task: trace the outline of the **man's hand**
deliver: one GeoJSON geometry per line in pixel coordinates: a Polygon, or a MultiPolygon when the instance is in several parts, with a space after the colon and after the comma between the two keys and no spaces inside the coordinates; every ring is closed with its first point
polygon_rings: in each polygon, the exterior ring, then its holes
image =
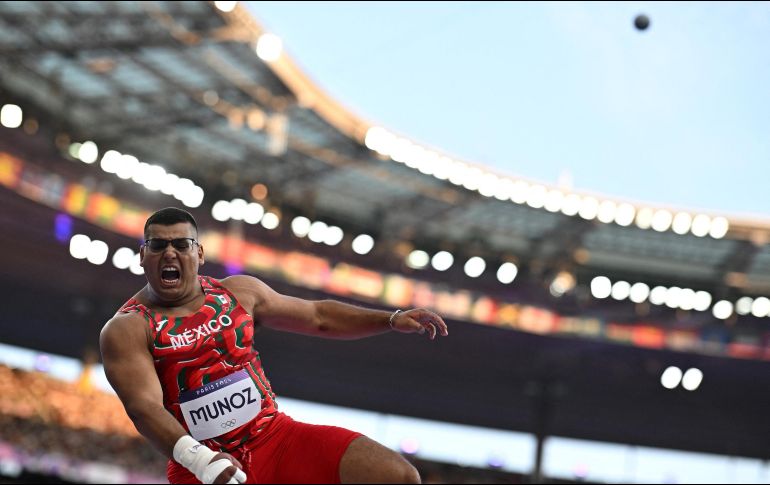
{"type": "Polygon", "coordinates": [[[431,340],[435,339],[436,335],[447,336],[448,334],[447,325],[440,316],[426,309],[419,308],[397,313],[393,318],[391,323],[394,330],[404,333],[416,333],[423,334],[427,331],[431,340]]]}
{"type": "Polygon", "coordinates": [[[226,453],[217,453],[211,460],[207,468],[207,473],[213,474],[218,472],[220,468],[224,468],[218,474],[213,482],[207,483],[222,484],[237,484],[246,482],[246,475],[242,468],[242,464],[231,455],[226,453]],[[219,461],[223,463],[216,463],[219,461]]]}

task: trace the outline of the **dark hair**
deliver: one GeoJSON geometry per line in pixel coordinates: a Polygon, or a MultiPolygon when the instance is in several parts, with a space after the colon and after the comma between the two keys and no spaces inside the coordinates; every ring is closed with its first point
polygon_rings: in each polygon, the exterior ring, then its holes
{"type": "Polygon", "coordinates": [[[148,234],[148,228],[151,224],[168,225],[173,225],[179,223],[188,223],[192,225],[195,230],[196,238],[197,236],[198,230],[196,222],[192,215],[188,211],[173,207],[167,207],[156,212],[149,217],[146,222],[144,228],[144,237],[147,238],[148,234]]]}

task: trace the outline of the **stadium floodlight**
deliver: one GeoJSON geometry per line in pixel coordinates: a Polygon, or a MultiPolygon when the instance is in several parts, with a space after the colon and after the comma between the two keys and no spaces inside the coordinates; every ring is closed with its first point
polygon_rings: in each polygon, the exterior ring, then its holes
{"type": "Polygon", "coordinates": [[[235,9],[238,2],[236,1],[230,1],[218,0],[214,2],[215,7],[221,11],[226,12],[230,12],[235,9]]]}
{"type": "Polygon", "coordinates": [[[670,366],[665,370],[661,376],[661,383],[663,387],[670,390],[676,388],[682,380],[682,370],[675,366],[670,366]]]}
{"type": "Polygon", "coordinates": [[[519,204],[524,204],[527,200],[528,195],[529,191],[529,185],[526,181],[518,180],[513,183],[510,189],[509,199],[513,202],[519,204]]]}
{"type": "Polygon", "coordinates": [[[615,219],[617,210],[617,206],[615,202],[608,200],[603,200],[599,206],[597,215],[597,219],[601,222],[606,223],[612,223],[615,219]]]}
{"type": "Polygon", "coordinates": [[[545,204],[547,195],[547,189],[542,185],[533,185],[528,189],[526,200],[526,204],[531,207],[537,209],[543,208],[545,204]]]}
{"type": "Polygon", "coordinates": [[[92,141],[85,141],[81,146],[78,154],[78,158],[83,162],[87,164],[93,164],[98,158],[98,148],[96,144],[92,141]]]}
{"type": "Polygon", "coordinates": [[[154,191],[159,191],[161,188],[165,179],[166,172],[164,168],[158,165],[154,165],[150,164],[146,169],[147,173],[142,184],[147,190],[154,191]]]}
{"type": "Polygon", "coordinates": [[[75,159],[79,159],[80,153],[80,149],[82,145],[81,143],[75,142],[69,145],[68,149],[68,153],[71,158],[75,159]]]}
{"type": "Polygon", "coordinates": [[[626,203],[621,203],[617,208],[615,218],[615,223],[623,227],[627,227],[633,223],[636,216],[636,210],[633,205],[626,203]]]}
{"type": "Polygon", "coordinates": [[[245,217],[248,204],[244,199],[236,198],[230,201],[230,217],[234,220],[243,220],[245,217]]]}
{"type": "Polygon", "coordinates": [[[574,275],[568,271],[560,271],[553,280],[549,288],[551,295],[555,297],[560,297],[574,288],[576,281],[574,275]]]}
{"type": "Polygon", "coordinates": [[[564,199],[561,210],[562,213],[568,216],[573,216],[577,215],[580,210],[581,204],[581,199],[579,195],[575,194],[568,194],[564,199]]]}
{"type": "Polygon", "coordinates": [[[135,254],[132,249],[125,247],[120,247],[114,254],[112,260],[113,265],[117,268],[123,270],[128,269],[131,265],[133,261],[135,254]]]}
{"type": "Polygon", "coordinates": [[[680,212],[676,214],[673,220],[672,226],[672,230],[676,233],[682,235],[687,234],[691,228],[692,220],[692,216],[688,213],[684,212],[680,212]]]}
{"type": "Polygon", "coordinates": [[[448,179],[450,183],[459,186],[463,183],[466,173],[469,169],[468,165],[460,161],[454,161],[450,170],[448,179]]]}
{"type": "Polygon", "coordinates": [[[508,262],[504,262],[499,268],[497,272],[497,280],[504,284],[508,284],[512,283],[515,279],[518,273],[518,267],[514,263],[508,262]]]}
{"type": "Polygon", "coordinates": [[[264,207],[260,203],[252,202],[247,205],[245,212],[244,219],[245,222],[253,225],[258,224],[261,220],[265,213],[264,207]]]}
{"type": "Polygon", "coordinates": [[[275,229],[279,226],[280,222],[279,216],[275,213],[271,212],[266,212],[261,221],[261,225],[266,229],[271,230],[275,229]]]}
{"type": "Polygon", "coordinates": [[[667,296],[668,288],[661,286],[657,286],[650,291],[649,300],[651,304],[658,305],[663,305],[667,300],[667,296]]]}
{"type": "Polygon", "coordinates": [[[109,251],[108,245],[103,241],[99,240],[91,240],[88,250],[87,260],[93,264],[98,265],[102,265],[106,261],[108,257],[109,251]]]}
{"type": "Polygon", "coordinates": [[[166,195],[173,195],[176,189],[176,186],[178,182],[179,178],[178,176],[172,173],[166,173],[163,179],[161,186],[161,192],[166,195]]]}
{"type": "Polygon", "coordinates": [[[648,285],[644,283],[638,282],[631,286],[629,293],[629,297],[632,302],[637,303],[642,303],[649,297],[650,293],[650,289],[648,285]]]}
{"type": "Polygon", "coordinates": [[[281,56],[283,49],[282,40],[276,34],[266,33],[259,37],[256,48],[256,53],[260,59],[268,63],[277,61],[281,56]]]}
{"type": "Polygon", "coordinates": [[[692,234],[698,237],[704,237],[709,233],[711,226],[711,219],[708,215],[700,214],[694,217],[691,227],[692,234]]]}
{"type": "Polygon", "coordinates": [[[715,217],[711,222],[711,227],[709,233],[710,236],[716,239],[720,239],[724,237],[727,233],[729,229],[729,222],[726,218],[722,217],[715,217]]]}
{"type": "Polygon", "coordinates": [[[483,171],[477,167],[468,167],[465,172],[461,185],[468,190],[475,191],[480,187],[481,180],[484,175],[483,171]]]}
{"type": "Polygon", "coordinates": [[[637,211],[636,218],[636,225],[641,229],[648,229],[651,227],[653,219],[655,213],[652,208],[645,207],[637,211]]]}
{"type": "Polygon", "coordinates": [[[682,288],[674,286],[669,288],[666,293],[665,304],[668,308],[674,309],[680,307],[681,304],[682,288]]]}
{"type": "Polygon", "coordinates": [[[451,267],[454,261],[454,258],[452,254],[446,251],[440,251],[434,255],[431,260],[431,263],[434,269],[438,271],[445,271],[451,267]]]}
{"type": "Polygon", "coordinates": [[[307,218],[303,216],[298,216],[293,219],[291,223],[291,227],[292,231],[296,237],[302,238],[308,235],[310,231],[311,225],[311,221],[307,218]]]}
{"type": "Polygon", "coordinates": [[[231,207],[230,202],[223,200],[218,200],[212,207],[212,216],[216,221],[224,222],[231,218],[231,207]]]}
{"type": "Polygon", "coordinates": [[[751,313],[753,302],[753,298],[747,296],[739,298],[735,305],[735,310],[738,315],[747,315],[751,313]]]}
{"type": "Polygon", "coordinates": [[[360,255],[364,255],[369,253],[373,249],[374,243],[374,239],[370,235],[364,234],[360,234],[353,240],[352,244],[352,248],[354,252],[360,255]]]}
{"type": "Polygon", "coordinates": [[[671,226],[673,220],[673,216],[669,210],[661,209],[656,211],[653,217],[651,226],[653,230],[660,232],[664,232],[668,230],[671,226]]]}
{"type": "Polygon", "coordinates": [[[329,226],[325,237],[323,243],[329,246],[335,246],[341,242],[344,237],[344,232],[340,227],[336,226],[329,226]]]}
{"type": "Polygon", "coordinates": [[[414,269],[421,269],[426,267],[430,260],[429,255],[425,251],[419,250],[413,250],[408,256],[406,260],[407,266],[414,269]]]}
{"type": "Polygon", "coordinates": [[[320,221],[316,221],[311,224],[310,229],[308,233],[308,238],[312,241],[316,243],[321,243],[325,240],[329,226],[324,222],[320,221]]]}
{"type": "Polygon", "coordinates": [[[694,391],[698,389],[701,384],[703,379],[703,375],[702,371],[696,368],[689,368],[684,374],[681,381],[683,388],[689,391],[694,391]]]}
{"type": "MultiPolygon", "coordinates": [[[[127,154],[122,154],[112,151],[118,155],[113,155],[115,167],[114,173],[120,178],[124,180],[132,179],[136,174],[140,166],[139,160],[134,156],[127,154]]],[[[102,163],[104,163],[104,159],[103,157],[102,163]]]]}
{"type": "Polygon", "coordinates": [[[451,171],[454,164],[454,161],[449,158],[445,156],[440,156],[437,162],[434,170],[433,175],[436,179],[443,180],[448,180],[451,174],[451,171]]]}
{"type": "Polygon", "coordinates": [[[110,150],[105,152],[101,159],[100,166],[105,173],[117,173],[120,166],[120,159],[122,155],[121,153],[114,150],[110,150]]]}
{"type": "Polygon", "coordinates": [[[614,299],[619,301],[627,298],[630,296],[631,288],[631,284],[625,281],[617,281],[612,285],[611,292],[611,297],[614,299]]]}
{"type": "Polygon", "coordinates": [[[708,292],[703,290],[695,292],[695,296],[693,308],[697,311],[706,311],[710,307],[713,300],[712,295],[708,292]]]}
{"type": "Polygon", "coordinates": [[[553,189],[548,192],[546,196],[544,208],[548,211],[554,213],[560,212],[562,209],[562,203],[564,199],[564,195],[561,191],[556,189],[553,189]]]}
{"type": "Polygon", "coordinates": [[[681,290],[679,297],[679,307],[683,310],[690,310],[694,309],[696,302],[696,292],[689,288],[685,288],[681,290]]]}
{"type": "Polygon", "coordinates": [[[136,253],[129,269],[132,274],[139,275],[143,275],[144,273],[143,267],[141,265],[140,255],[136,253]]]}
{"type": "Polygon", "coordinates": [[[593,278],[590,285],[592,294],[594,298],[600,299],[604,299],[610,296],[612,291],[612,284],[608,277],[602,276],[598,276],[593,278]]]}
{"type": "Polygon", "coordinates": [[[23,117],[22,109],[18,105],[12,104],[5,104],[0,110],[0,124],[7,128],[17,128],[22,125],[23,117]]]}
{"type": "Polygon", "coordinates": [[[488,173],[483,176],[479,185],[478,192],[482,195],[486,197],[493,197],[497,192],[500,181],[499,177],[496,174],[488,173]]]}
{"type": "Polygon", "coordinates": [[[510,192],[512,188],[513,184],[513,180],[506,178],[502,178],[499,182],[496,189],[494,196],[497,200],[504,201],[508,200],[510,192]]]}
{"type": "Polygon", "coordinates": [[[71,256],[77,259],[85,259],[88,257],[90,248],[91,240],[89,237],[83,234],[77,234],[72,236],[70,240],[69,249],[71,256]]]}
{"type": "Polygon", "coordinates": [[[768,316],[770,313],[770,300],[766,297],[759,297],[754,300],[751,307],[751,312],[753,316],[760,318],[768,316]]]}
{"type": "Polygon", "coordinates": [[[466,275],[473,278],[479,277],[484,271],[486,267],[486,262],[480,257],[474,256],[467,261],[464,266],[464,270],[466,275]]]}
{"type": "Polygon", "coordinates": [[[722,300],[715,304],[712,310],[714,317],[721,320],[725,320],[731,316],[733,312],[733,305],[730,301],[722,300]]]}
{"type": "Polygon", "coordinates": [[[591,196],[582,198],[580,208],[578,215],[582,218],[588,220],[592,220],[596,218],[598,214],[599,206],[599,201],[595,198],[591,196]]]}

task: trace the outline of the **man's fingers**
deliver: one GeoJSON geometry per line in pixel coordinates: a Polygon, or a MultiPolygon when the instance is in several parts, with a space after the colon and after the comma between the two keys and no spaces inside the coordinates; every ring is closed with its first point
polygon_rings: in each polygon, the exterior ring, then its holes
{"type": "Polygon", "coordinates": [[[234,475],[233,478],[239,483],[245,483],[247,478],[246,474],[243,470],[239,469],[234,475]]]}

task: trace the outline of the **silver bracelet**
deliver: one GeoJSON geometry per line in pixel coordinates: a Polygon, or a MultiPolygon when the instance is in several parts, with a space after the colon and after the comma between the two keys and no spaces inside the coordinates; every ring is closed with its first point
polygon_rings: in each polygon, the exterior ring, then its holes
{"type": "Polygon", "coordinates": [[[389,325],[392,330],[395,330],[395,327],[393,325],[393,320],[398,314],[402,312],[402,310],[398,309],[389,317],[389,325]]]}

